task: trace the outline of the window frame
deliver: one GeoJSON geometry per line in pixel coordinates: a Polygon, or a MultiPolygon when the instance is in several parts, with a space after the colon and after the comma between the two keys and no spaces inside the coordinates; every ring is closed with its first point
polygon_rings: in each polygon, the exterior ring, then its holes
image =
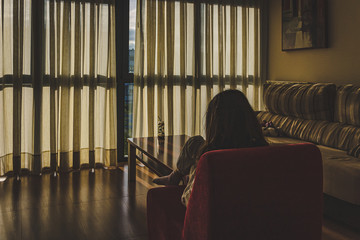
{"type": "Polygon", "coordinates": [[[127,161],[127,157],[124,150],[125,144],[126,144],[124,140],[125,134],[125,84],[129,83],[133,83],[134,74],[129,72],[129,13],[130,11],[129,6],[130,0],[123,1],[117,0],[115,1],[116,37],[116,63],[117,103],[117,161],[122,162],[127,161]]]}

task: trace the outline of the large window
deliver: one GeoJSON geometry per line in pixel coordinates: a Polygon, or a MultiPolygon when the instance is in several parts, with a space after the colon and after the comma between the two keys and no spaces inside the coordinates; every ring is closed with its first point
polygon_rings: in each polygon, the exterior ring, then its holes
{"type": "Polygon", "coordinates": [[[115,167],[117,158],[116,152],[117,144],[116,126],[117,122],[116,109],[116,76],[115,19],[115,0],[90,1],[40,0],[0,0],[0,148],[0,175],[13,170],[17,174],[24,168],[36,173],[40,172],[45,168],[63,171],[78,169],[83,165],[94,167],[96,163],[115,167]]]}
{"type": "Polygon", "coordinates": [[[172,135],[182,134],[193,135],[204,134],[203,121],[207,105],[211,98],[219,92],[229,88],[241,90],[248,98],[255,110],[261,109],[261,97],[262,82],[265,75],[263,70],[264,48],[262,43],[263,37],[263,8],[264,1],[251,1],[241,0],[237,1],[225,0],[199,1],[162,1],[144,0],[137,11],[139,21],[136,22],[136,43],[140,45],[136,49],[136,65],[134,69],[134,119],[133,136],[152,136],[157,134],[157,122],[159,117],[165,121],[165,135],[172,135]]]}

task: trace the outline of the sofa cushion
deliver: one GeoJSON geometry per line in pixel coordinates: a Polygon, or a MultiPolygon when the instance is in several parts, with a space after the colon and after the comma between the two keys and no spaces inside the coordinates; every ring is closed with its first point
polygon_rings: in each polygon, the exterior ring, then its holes
{"type": "MultiPolygon", "coordinates": [[[[355,204],[360,205],[360,159],[347,155],[347,152],[341,150],[320,145],[317,145],[322,155],[323,165],[323,188],[324,193],[345,201],[355,204]]],[[[301,140],[287,137],[264,137],[270,145],[287,144],[305,143],[306,141],[301,140]]]]}
{"type": "Polygon", "coordinates": [[[296,138],[318,144],[321,140],[319,136],[321,136],[329,122],[325,121],[307,120],[297,118],[293,117],[287,117],[278,115],[268,112],[260,112],[257,116],[260,121],[272,121],[275,127],[280,128],[284,134],[284,135],[289,137],[296,138]]]}
{"type": "Polygon", "coordinates": [[[281,129],[283,135],[295,137],[296,128],[302,120],[299,120],[293,117],[287,117],[275,114],[268,112],[260,112],[257,116],[260,122],[264,121],[269,122],[269,121],[273,122],[274,126],[281,129]]]}
{"type": "MultiPolygon", "coordinates": [[[[338,140],[339,133],[341,129],[340,123],[331,122],[327,122],[321,129],[321,130],[317,135],[318,140],[317,143],[318,143],[325,146],[336,148],[338,148],[338,146],[339,138],[338,140]]],[[[318,129],[317,128],[315,125],[314,130],[318,129]]],[[[347,149],[342,149],[345,150],[347,149]]]]}
{"type": "Polygon", "coordinates": [[[338,144],[337,148],[343,150],[347,151],[349,150],[360,143],[360,128],[349,125],[346,125],[342,124],[341,127],[340,131],[338,133],[338,137],[337,135],[338,140],[338,144]]]}
{"type": "Polygon", "coordinates": [[[360,205],[360,159],[347,155],[346,151],[344,151],[324,146],[318,145],[322,155],[323,163],[323,181],[324,193],[345,201],[355,204],[360,205]]]}
{"type": "Polygon", "coordinates": [[[358,145],[357,145],[354,147],[348,150],[348,155],[358,158],[360,157],[360,144],[358,145]]]}
{"type": "Polygon", "coordinates": [[[306,143],[306,141],[304,141],[297,139],[286,137],[265,137],[265,139],[270,145],[274,145],[291,144],[306,143]]]}
{"type": "Polygon", "coordinates": [[[358,126],[360,126],[360,88],[352,85],[346,85],[338,88],[335,101],[335,113],[334,120],[343,123],[358,126]]]}
{"type": "Polygon", "coordinates": [[[268,112],[261,112],[257,115],[260,122],[265,120],[266,121],[272,121],[275,127],[280,128],[285,135],[289,137],[296,138],[300,139],[304,141],[308,141],[317,144],[321,144],[330,147],[336,148],[341,150],[346,151],[356,146],[360,143],[360,128],[350,125],[348,125],[336,122],[321,121],[315,120],[306,120],[298,118],[281,116],[268,112]]]}
{"type": "MultiPolygon", "coordinates": [[[[324,126],[320,132],[322,133],[317,133],[318,140],[317,143],[323,145],[330,147],[336,148],[344,151],[348,151],[352,148],[360,143],[360,128],[351,125],[347,125],[339,123],[333,122],[327,122],[324,126]]],[[[318,130],[315,125],[314,132],[318,130]]]]}
{"type": "Polygon", "coordinates": [[[286,116],[297,117],[302,119],[315,120],[322,120],[333,121],[334,108],[333,110],[336,91],[336,88],[334,84],[316,83],[318,84],[296,83],[270,83],[264,85],[264,100],[266,108],[269,112],[286,116]]]}
{"type": "Polygon", "coordinates": [[[277,115],[272,113],[263,111],[258,113],[257,117],[260,122],[266,121],[267,122],[272,121],[274,125],[274,126],[279,127],[283,125],[283,121],[288,117],[280,116],[282,115],[277,115]]]}

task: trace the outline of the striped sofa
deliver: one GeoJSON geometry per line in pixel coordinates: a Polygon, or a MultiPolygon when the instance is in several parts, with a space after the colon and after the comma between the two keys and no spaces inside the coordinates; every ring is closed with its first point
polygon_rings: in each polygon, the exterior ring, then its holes
{"type": "Polygon", "coordinates": [[[270,144],[311,142],[317,145],[322,153],[323,163],[323,190],[326,194],[349,203],[360,206],[360,161],[359,157],[360,153],[360,88],[349,85],[336,87],[334,84],[314,83],[289,83],[269,82],[264,87],[264,102],[267,110],[257,114],[259,121],[272,121],[275,127],[280,128],[283,133],[283,137],[266,137],[270,144]]]}

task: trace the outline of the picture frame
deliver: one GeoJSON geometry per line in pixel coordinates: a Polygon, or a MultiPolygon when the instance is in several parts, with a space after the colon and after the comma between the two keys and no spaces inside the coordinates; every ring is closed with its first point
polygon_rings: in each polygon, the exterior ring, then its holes
{"type": "Polygon", "coordinates": [[[326,18],[326,0],[282,0],[282,51],[287,51],[304,49],[325,48],[327,47],[326,18]]]}

